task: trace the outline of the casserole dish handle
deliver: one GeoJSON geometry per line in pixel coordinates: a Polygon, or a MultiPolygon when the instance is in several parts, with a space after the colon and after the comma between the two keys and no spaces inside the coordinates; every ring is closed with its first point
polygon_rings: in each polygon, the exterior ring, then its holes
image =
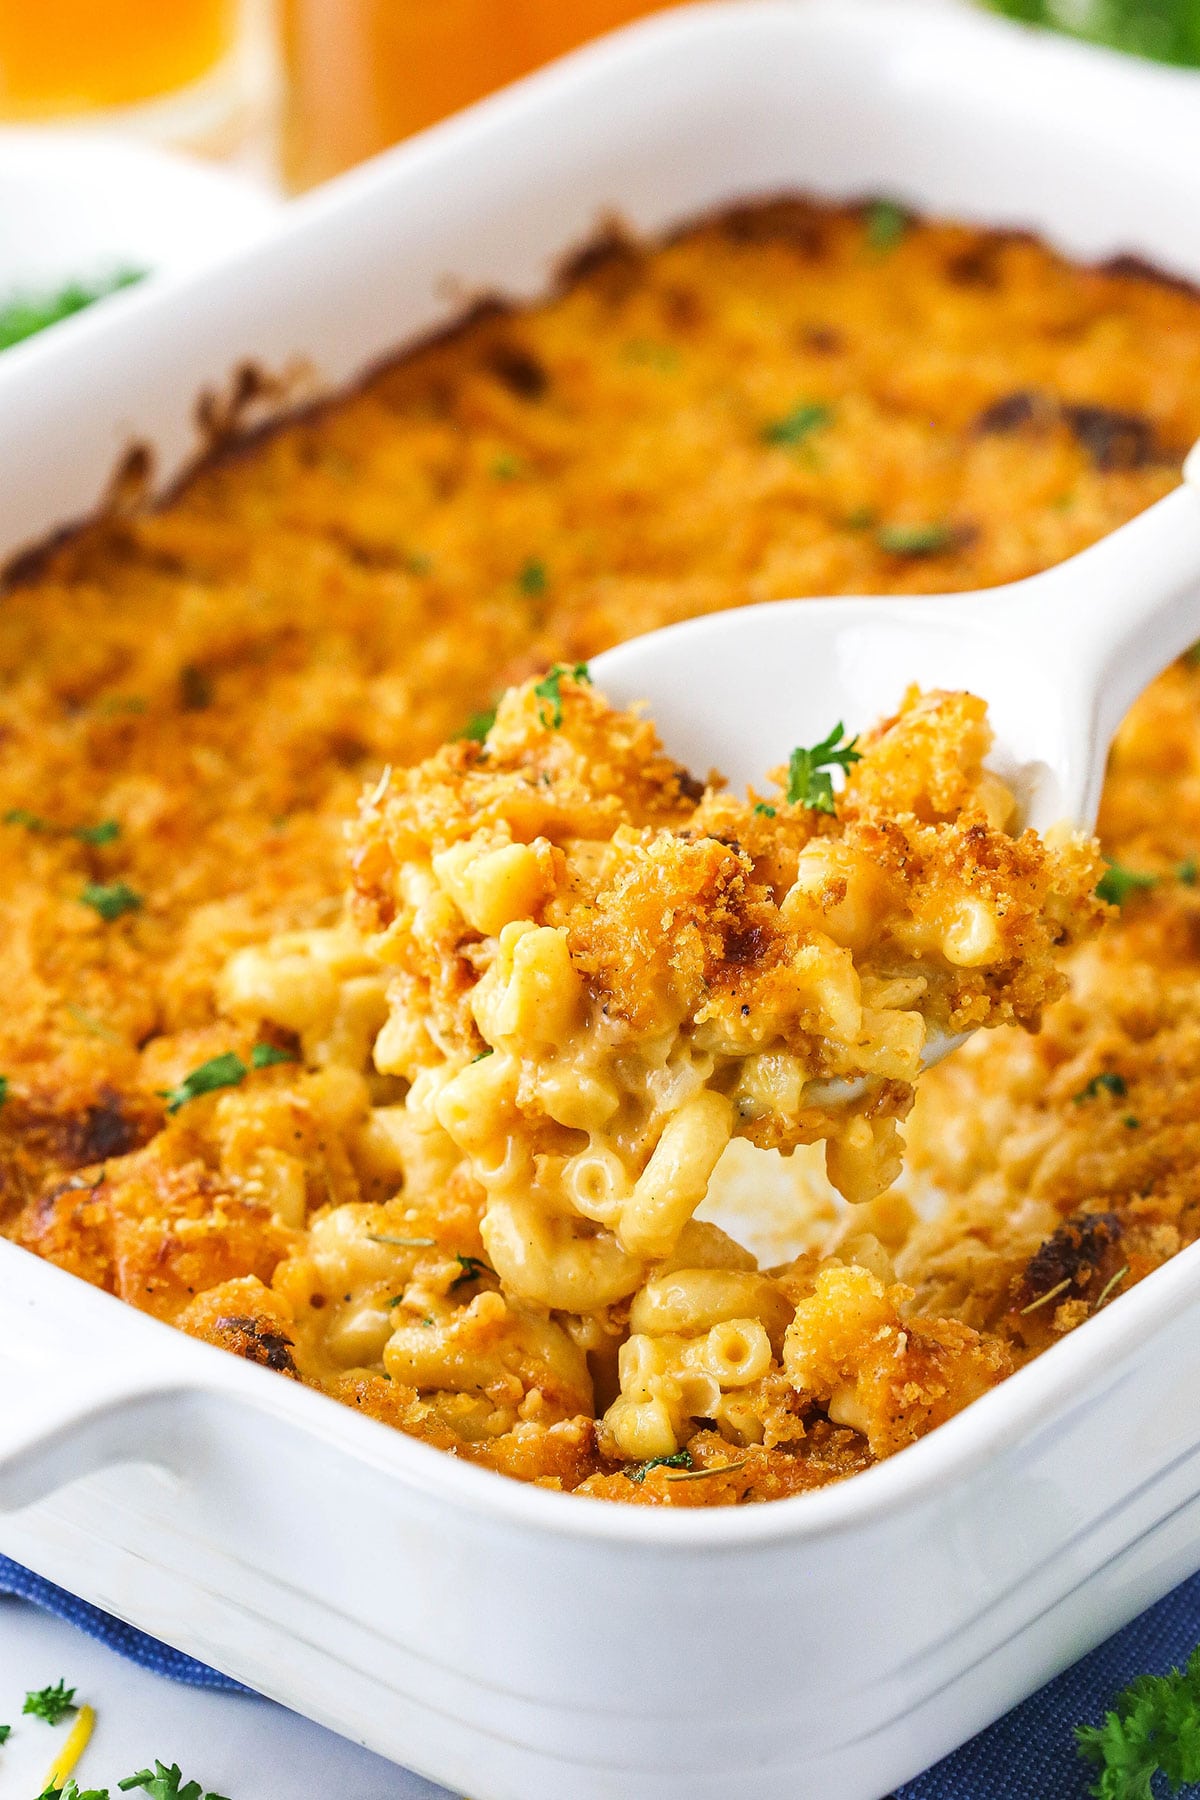
{"type": "Polygon", "coordinates": [[[17,1509],[102,1466],[129,1461],[167,1465],[178,1464],[188,1438],[195,1444],[204,1380],[193,1355],[202,1348],[161,1325],[127,1332],[120,1304],[55,1268],[0,1240],[0,1512],[17,1509]]]}

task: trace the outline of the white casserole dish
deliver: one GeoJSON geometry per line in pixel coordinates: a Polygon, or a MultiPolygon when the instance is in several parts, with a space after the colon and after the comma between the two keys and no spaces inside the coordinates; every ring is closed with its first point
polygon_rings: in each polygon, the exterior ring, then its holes
{"type": "MultiPolygon", "coordinates": [[[[670,1514],[569,1499],[466,1466],[262,1370],[191,1341],[0,1240],[0,1548],[93,1601],[325,1723],[477,1800],[832,1800],[877,1800],[1033,1689],[1200,1564],[1200,1247],[1190,1249],[935,1435],[848,1484],[761,1508],[670,1514]]],[[[0,553],[13,553],[95,506],[130,440],[152,442],[164,483],[196,448],[192,401],[246,359],[276,370],[300,359],[336,386],[392,347],[449,319],[473,290],[539,291],[554,260],[614,208],[649,232],[738,197],[796,187],[837,198],[884,192],[943,214],[1035,229],[1083,259],[1129,251],[1200,278],[1200,83],[970,15],[879,0],[758,0],[671,13],[590,49],[293,207],[263,243],[217,268],[126,295],[0,358],[0,553]]]]}

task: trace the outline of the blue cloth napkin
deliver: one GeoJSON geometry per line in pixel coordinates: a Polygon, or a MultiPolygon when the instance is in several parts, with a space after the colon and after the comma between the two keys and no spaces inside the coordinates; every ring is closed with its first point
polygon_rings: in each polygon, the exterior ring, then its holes
{"type": "MultiPolygon", "coordinates": [[[[1076,1723],[1100,1723],[1116,1692],[1140,1673],[1160,1674],[1183,1663],[1200,1640],[1200,1577],[1199,1573],[1048,1685],[926,1773],[900,1788],[894,1800],[1085,1800],[1093,1774],[1077,1756],[1073,1732],[1076,1723]]],[[[173,1679],[207,1688],[246,1692],[238,1683],[82,1601],[0,1555],[0,1593],[24,1598],[78,1627],[140,1665],[173,1679]]]]}

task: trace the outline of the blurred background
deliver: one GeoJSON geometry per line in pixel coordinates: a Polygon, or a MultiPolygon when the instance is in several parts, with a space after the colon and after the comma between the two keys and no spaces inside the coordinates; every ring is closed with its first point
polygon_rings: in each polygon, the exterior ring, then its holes
{"type": "MultiPolygon", "coordinates": [[[[150,273],[210,257],[262,228],[264,217],[286,197],[312,187],[593,37],[680,0],[0,0],[0,351],[150,273]]],[[[1200,0],[933,0],[947,6],[988,5],[1036,30],[1060,31],[1126,53],[1200,69],[1200,0]]]]}
{"type": "MultiPolygon", "coordinates": [[[[249,168],[293,192],[311,186],[596,35],[672,4],[675,0],[4,0],[0,7],[0,120],[10,124],[95,124],[249,168]]],[[[1200,67],[1200,0],[992,0],[997,10],[1041,28],[1059,30],[1138,55],[1200,67]]]]}

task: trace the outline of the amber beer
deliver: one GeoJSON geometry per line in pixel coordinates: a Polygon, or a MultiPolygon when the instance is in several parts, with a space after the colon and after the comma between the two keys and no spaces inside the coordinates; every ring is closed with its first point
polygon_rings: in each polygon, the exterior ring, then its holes
{"type": "Polygon", "coordinates": [[[11,0],[0,6],[0,117],[10,120],[36,121],[83,115],[102,109],[131,107],[188,89],[214,71],[233,50],[238,26],[239,0],[11,0]]]}
{"type": "Polygon", "coordinates": [[[282,31],[287,80],[284,127],[284,166],[290,186],[304,188],[407,136],[588,39],[674,2],[670,0],[282,0],[282,31]]]}

